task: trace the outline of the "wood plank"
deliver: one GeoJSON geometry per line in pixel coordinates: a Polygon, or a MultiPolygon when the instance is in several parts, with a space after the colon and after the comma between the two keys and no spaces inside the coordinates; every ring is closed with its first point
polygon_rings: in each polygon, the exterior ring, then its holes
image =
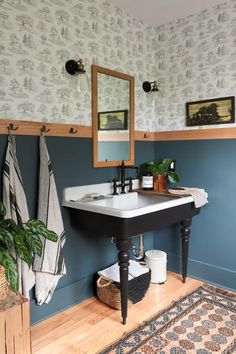
{"type": "Polygon", "coordinates": [[[75,137],[86,138],[92,138],[92,127],[90,126],[70,124],[50,123],[46,122],[42,122],[26,121],[20,120],[0,119],[0,134],[8,134],[8,128],[9,124],[12,124],[19,129],[14,130],[14,135],[26,135],[39,136],[41,132],[41,129],[44,125],[47,129],[51,129],[45,133],[45,136],[55,136],[70,137],[77,138],[75,137]],[[76,133],[72,133],[70,131],[72,128],[74,132],[76,131],[76,133]]]}
{"type": "Polygon", "coordinates": [[[9,291],[8,295],[0,301],[0,354],[31,354],[32,350],[30,334],[30,314],[29,301],[19,294],[9,291]]]}
{"type": "Polygon", "coordinates": [[[22,324],[21,313],[21,307],[19,306],[15,306],[17,307],[13,307],[11,311],[14,318],[14,325],[13,329],[14,333],[14,353],[21,354],[25,354],[24,351],[24,341],[22,324]]]}
{"type": "Polygon", "coordinates": [[[188,196],[188,194],[184,195],[175,194],[167,192],[169,191],[167,190],[168,191],[163,191],[149,190],[137,189],[136,191],[141,194],[152,195],[156,195],[167,196],[173,198],[183,198],[187,196],[188,196]]]}
{"type": "Polygon", "coordinates": [[[14,320],[13,313],[12,309],[7,310],[5,316],[6,320],[5,322],[6,328],[6,336],[5,341],[6,345],[6,349],[5,353],[8,354],[15,354],[14,347],[14,320]]]}
{"type": "Polygon", "coordinates": [[[0,353],[4,353],[5,351],[5,340],[6,336],[5,329],[6,329],[5,326],[5,312],[0,311],[0,353]]]}
{"type": "Polygon", "coordinates": [[[22,303],[21,310],[22,329],[23,333],[24,343],[24,354],[31,354],[32,352],[31,332],[30,325],[30,305],[29,301],[24,301],[26,302],[22,303]]]}
{"type": "MultiPolygon", "coordinates": [[[[24,120],[6,119],[0,119],[0,134],[8,134],[8,127],[10,123],[19,128],[14,131],[14,135],[28,135],[39,136],[41,127],[45,126],[49,131],[44,134],[47,136],[55,136],[81,138],[92,138],[92,127],[90,126],[70,124],[59,123],[37,122],[24,120]],[[70,133],[72,128],[75,133],[70,133]]],[[[134,139],[137,141],[167,141],[202,140],[225,139],[236,139],[236,128],[232,127],[228,128],[199,129],[172,131],[156,132],[134,131],[134,139]]]]}
{"type": "Polygon", "coordinates": [[[60,313],[51,318],[33,326],[32,327],[32,332],[33,354],[44,354],[53,353],[62,354],[67,353],[94,354],[122,336],[126,332],[132,330],[145,320],[151,317],[161,310],[168,306],[174,301],[202,285],[202,282],[194,279],[188,278],[185,284],[182,283],[181,276],[172,272],[168,272],[167,281],[164,285],[151,284],[150,288],[144,299],[138,303],[129,307],[127,324],[125,326],[121,325],[120,312],[109,307],[99,301],[95,298],[92,298],[60,313]]]}
{"type": "Polygon", "coordinates": [[[155,141],[176,141],[181,140],[179,141],[186,140],[204,140],[225,139],[235,139],[236,137],[236,128],[232,127],[230,128],[224,128],[204,129],[184,130],[174,131],[156,132],[155,135],[155,141]]]}

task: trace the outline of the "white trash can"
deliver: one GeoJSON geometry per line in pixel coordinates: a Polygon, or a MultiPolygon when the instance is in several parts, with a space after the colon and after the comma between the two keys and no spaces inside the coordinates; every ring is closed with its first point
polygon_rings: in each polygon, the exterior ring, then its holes
{"type": "Polygon", "coordinates": [[[150,250],[146,252],[145,253],[145,258],[148,266],[151,270],[151,283],[163,283],[166,281],[167,265],[167,255],[165,252],[158,250],[150,250]]]}

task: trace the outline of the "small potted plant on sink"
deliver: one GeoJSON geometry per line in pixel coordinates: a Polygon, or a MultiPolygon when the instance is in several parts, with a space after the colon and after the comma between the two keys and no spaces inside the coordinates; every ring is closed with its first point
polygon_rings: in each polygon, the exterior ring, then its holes
{"type": "Polygon", "coordinates": [[[172,170],[171,169],[171,164],[173,163],[173,159],[164,159],[149,164],[148,166],[148,170],[153,177],[153,184],[154,190],[165,191],[167,190],[167,181],[171,182],[172,183],[176,183],[180,180],[179,179],[178,175],[172,170]]]}
{"type": "Polygon", "coordinates": [[[34,259],[34,254],[41,256],[42,252],[42,243],[40,237],[43,237],[54,242],[57,241],[57,233],[47,229],[43,222],[39,220],[30,220],[22,225],[18,225],[11,219],[5,219],[6,211],[5,207],[0,200],[0,297],[4,298],[6,295],[9,283],[11,290],[17,292],[18,288],[18,282],[17,257],[24,261],[31,267],[34,259]],[[1,294],[1,289],[3,290],[1,294]]]}

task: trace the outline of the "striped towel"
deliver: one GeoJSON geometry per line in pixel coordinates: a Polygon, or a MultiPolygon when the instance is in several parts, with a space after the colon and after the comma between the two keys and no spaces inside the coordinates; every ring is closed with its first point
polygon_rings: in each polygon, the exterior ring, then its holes
{"type": "Polygon", "coordinates": [[[38,218],[39,220],[43,221],[49,230],[52,230],[58,234],[58,242],[52,242],[42,238],[43,246],[43,253],[41,257],[35,255],[33,267],[36,275],[35,295],[38,304],[41,305],[49,302],[53,294],[59,280],[66,272],[62,250],[65,242],[65,235],[60,207],[57,194],[56,186],[46,144],[45,137],[41,134],[39,142],[40,157],[39,180],[38,218]]]}
{"type": "Polygon", "coordinates": [[[173,189],[169,189],[168,191],[173,194],[184,195],[191,195],[193,198],[194,204],[196,208],[199,208],[208,203],[208,195],[204,190],[204,189],[197,188],[181,187],[182,188],[173,189]]]}
{"type": "MultiPolygon", "coordinates": [[[[3,202],[6,208],[6,217],[12,219],[19,225],[21,225],[29,220],[29,216],[26,198],[24,191],[21,174],[16,156],[16,152],[15,137],[8,135],[8,143],[3,170],[3,202]]],[[[35,277],[34,272],[30,269],[26,263],[18,258],[17,260],[19,279],[19,290],[25,297],[29,298],[29,293],[30,289],[34,286],[35,282],[35,277]]]]}

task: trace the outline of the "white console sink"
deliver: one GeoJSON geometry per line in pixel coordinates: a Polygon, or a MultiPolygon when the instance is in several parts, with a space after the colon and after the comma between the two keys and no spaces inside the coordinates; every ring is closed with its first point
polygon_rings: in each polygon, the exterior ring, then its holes
{"type": "MultiPolygon", "coordinates": [[[[121,194],[113,196],[112,193],[112,183],[106,183],[104,184],[100,184],[66,188],[64,191],[64,198],[63,205],[75,209],[113,216],[120,218],[131,218],[151,213],[165,209],[192,202],[193,201],[192,197],[188,196],[180,198],[171,196],[153,195],[148,195],[135,192],[121,194]],[[85,194],[95,192],[105,196],[104,199],[88,201],[81,200],[85,195],[85,194]]],[[[138,180],[134,180],[134,188],[138,188],[138,180]]]]}

